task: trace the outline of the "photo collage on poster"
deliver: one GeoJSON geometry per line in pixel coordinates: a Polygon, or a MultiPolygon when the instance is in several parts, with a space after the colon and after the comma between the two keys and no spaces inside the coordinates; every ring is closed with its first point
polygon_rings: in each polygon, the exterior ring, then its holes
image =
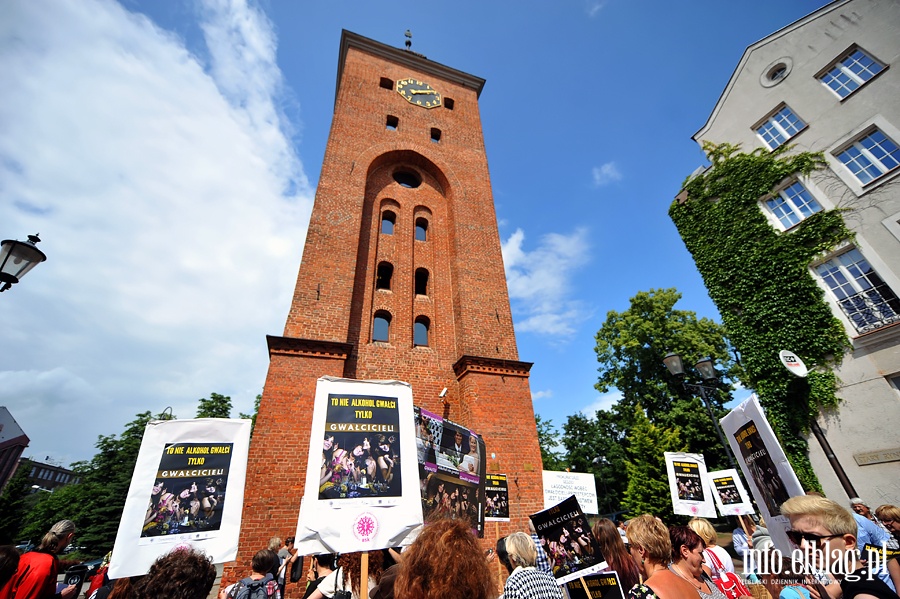
{"type": "Polygon", "coordinates": [[[784,483],[758,430],[754,421],[750,420],[736,431],[734,435],[747,468],[762,496],[770,515],[780,515],[780,505],[790,497],[784,483]]]}
{"type": "Polygon", "coordinates": [[[415,424],[423,514],[426,522],[441,517],[460,518],[468,521],[479,537],[483,535],[484,516],[485,450],[483,439],[475,433],[428,411],[415,407],[415,424]]]}
{"type": "Polygon", "coordinates": [[[573,495],[557,505],[530,516],[542,546],[550,562],[553,575],[560,584],[584,575],[604,569],[607,565],[599,546],[592,533],[587,519],[583,513],[576,497],[573,495]]]}
{"type": "Polygon", "coordinates": [[[692,462],[679,462],[677,461],[673,463],[677,489],[678,499],[690,501],[704,501],[703,483],[700,476],[699,464],[692,462]]]}
{"type": "Polygon", "coordinates": [[[722,505],[731,505],[743,503],[743,500],[732,476],[725,476],[713,478],[714,489],[719,495],[722,505]]]}
{"type": "Polygon", "coordinates": [[[508,482],[506,474],[485,474],[485,521],[510,521],[509,508],[509,503],[508,482]]]}
{"type": "Polygon", "coordinates": [[[319,499],[333,500],[340,499],[376,498],[389,505],[391,498],[399,498],[402,493],[402,479],[400,470],[399,417],[396,398],[345,394],[328,394],[326,421],[322,444],[322,457],[319,484],[319,499]]]}
{"type": "Polygon", "coordinates": [[[175,443],[166,445],[162,453],[154,482],[149,494],[149,501],[141,534],[142,538],[216,531],[220,528],[233,447],[233,443],[175,443]]]}

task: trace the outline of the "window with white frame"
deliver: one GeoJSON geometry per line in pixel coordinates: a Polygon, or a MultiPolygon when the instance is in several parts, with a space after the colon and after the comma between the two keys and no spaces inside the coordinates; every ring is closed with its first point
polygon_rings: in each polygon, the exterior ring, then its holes
{"type": "Polygon", "coordinates": [[[813,197],[809,190],[797,181],[779,191],[777,196],[766,200],[766,206],[778,220],[784,229],[789,229],[813,214],[822,210],[821,206],[813,197]]]}
{"type": "Polygon", "coordinates": [[[841,308],[859,333],[867,332],[900,320],[900,300],[894,292],[874,270],[858,249],[854,248],[815,267],[817,273],[825,283],[841,308]]]}
{"type": "Polygon", "coordinates": [[[770,115],[756,128],[756,132],[768,147],[773,150],[785,143],[788,140],[806,127],[806,125],[787,105],[783,105],[770,115]]]}
{"type": "Polygon", "coordinates": [[[857,47],[855,47],[839,59],[825,72],[819,77],[820,81],[832,90],[842,99],[863,85],[886,67],[857,47]]]}
{"type": "Polygon", "coordinates": [[[836,153],[836,157],[845,165],[861,184],[865,185],[900,166],[900,149],[895,142],[888,137],[878,128],[873,128],[863,136],[857,139],[840,151],[836,153]]]}

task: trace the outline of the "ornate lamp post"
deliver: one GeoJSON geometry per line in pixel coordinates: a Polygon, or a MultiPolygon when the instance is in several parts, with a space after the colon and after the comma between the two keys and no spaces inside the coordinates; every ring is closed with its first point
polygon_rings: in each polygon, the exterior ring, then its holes
{"type": "Polygon", "coordinates": [[[730,464],[733,469],[738,470],[729,445],[726,441],[719,422],[714,415],[709,397],[716,392],[717,388],[714,384],[718,382],[713,360],[708,357],[700,360],[694,366],[705,384],[688,382],[682,359],[678,354],[670,352],[662,360],[671,374],[682,383],[685,390],[701,398],[713,423],[720,442],[724,448],[730,464]]]}
{"type": "Polygon", "coordinates": [[[6,291],[14,284],[19,282],[22,277],[38,264],[46,260],[46,255],[34,245],[41,240],[37,235],[29,235],[27,243],[8,239],[0,242],[0,292],[6,291]]]}

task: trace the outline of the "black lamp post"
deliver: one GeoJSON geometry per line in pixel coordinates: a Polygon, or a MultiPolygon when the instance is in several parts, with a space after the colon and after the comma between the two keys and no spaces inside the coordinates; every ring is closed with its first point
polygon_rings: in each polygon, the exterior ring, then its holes
{"type": "Polygon", "coordinates": [[[724,448],[730,464],[733,469],[737,470],[737,466],[734,460],[729,446],[726,441],[719,422],[714,415],[709,397],[716,392],[717,388],[714,384],[719,381],[715,371],[713,360],[709,357],[702,359],[695,364],[695,368],[705,384],[687,382],[682,358],[677,354],[670,352],[662,360],[671,374],[682,383],[683,387],[690,393],[700,396],[709,414],[720,442],[724,448]]]}
{"type": "Polygon", "coordinates": [[[6,291],[14,284],[19,282],[22,277],[38,264],[46,260],[46,255],[34,245],[41,240],[37,235],[29,235],[27,243],[14,240],[3,240],[0,244],[0,292],[6,291]]]}

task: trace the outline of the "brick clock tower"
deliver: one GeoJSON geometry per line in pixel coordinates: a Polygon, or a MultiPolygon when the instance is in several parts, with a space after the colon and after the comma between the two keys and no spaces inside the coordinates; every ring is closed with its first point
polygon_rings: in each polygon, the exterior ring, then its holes
{"type": "Polygon", "coordinates": [[[302,496],[316,382],[323,375],[356,379],[396,379],[411,383],[415,405],[466,426],[485,438],[487,471],[509,474],[511,522],[485,525],[485,544],[492,546],[496,536],[527,529],[527,516],[543,508],[541,461],[528,378],[530,364],[518,359],[478,106],[484,80],[399,49],[344,31],[341,40],[334,115],[296,286],[283,337],[267,336],[270,364],[251,447],[237,570],[225,572],[229,580],[246,571],[252,556],[272,536],[293,533],[302,496]]]}

